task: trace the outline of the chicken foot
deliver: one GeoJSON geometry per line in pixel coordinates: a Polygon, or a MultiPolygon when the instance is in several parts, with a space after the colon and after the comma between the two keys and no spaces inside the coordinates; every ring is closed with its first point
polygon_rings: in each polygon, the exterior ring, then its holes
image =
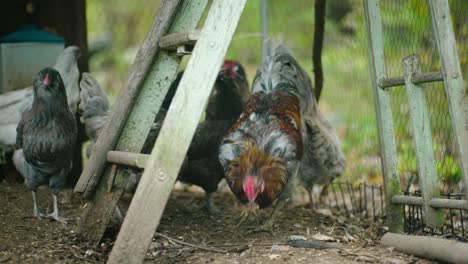
{"type": "Polygon", "coordinates": [[[236,226],[238,227],[246,223],[247,221],[250,217],[252,214],[254,217],[256,222],[259,223],[256,212],[255,211],[245,210],[243,211],[242,211],[238,219],[239,223],[236,226]]]}
{"type": "Polygon", "coordinates": [[[59,222],[64,223],[62,224],[67,224],[67,219],[63,217],[60,216],[60,212],[58,204],[58,194],[53,194],[53,199],[54,209],[52,213],[48,215],[50,217],[54,219],[59,222]]]}
{"type": "Polygon", "coordinates": [[[276,205],[273,209],[272,213],[268,219],[260,226],[258,226],[252,229],[251,232],[267,232],[274,236],[273,230],[274,228],[274,224],[277,218],[280,213],[279,213],[284,207],[288,199],[279,199],[276,205]]]}
{"type": "Polygon", "coordinates": [[[215,206],[213,199],[213,193],[211,192],[207,192],[205,196],[205,206],[209,213],[212,214],[218,214],[222,212],[215,206]]]}

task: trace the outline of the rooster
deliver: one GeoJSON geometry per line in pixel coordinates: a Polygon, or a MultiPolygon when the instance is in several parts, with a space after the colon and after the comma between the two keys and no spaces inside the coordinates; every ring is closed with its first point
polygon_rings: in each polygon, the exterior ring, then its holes
{"type": "Polygon", "coordinates": [[[267,46],[265,60],[259,68],[253,82],[252,94],[237,122],[230,128],[222,140],[219,152],[219,160],[224,170],[227,183],[238,199],[246,206],[241,216],[239,224],[245,223],[252,211],[270,206],[273,202],[277,201],[276,205],[271,216],[260,229],[271,231],[277,212],[289,198],[294,188],[295,180],[303,154],[302,121],[301,116],[308,112],[312,104],[312,88],[310,79],[306,73],[295,60],[287,48],[283,46],[275,47],[271,41],[267,46]]]}
{"type": "Polygon", "coordinates": [[[312,86],[310,78],[293,57],[288,49],[280,44],[277,48],[273,42],[269,42],[266,46],[264,61],[257,71],[253,84],[252,94],[237,122],[230,128],[222,140],[219,152],[219,159],[224,170],[226,180],[233,193],[245,206],[244,210],[241,215],[239,224],[244,223],[255,210],[271,206],[276,200],[276,204],[269,219],[259,229],[272,232],[275,218],[279,209],[283,207],[294,189],[298,174],[302,182],[311,185],[315,183],[329,184],[334,177],[342,173],[346,164],[336,135],[331,126],[319,111],[312,90],[312,86]]]}
{"type": "MultiPolygon", "coordinates": [[[[0,95],[0,144],[11,145],[15,144],[16,136],[16,128],[22,117],[23,112],[24,112],[31,108],[33,101],[33,91],[32,87],[28,87],[28,88],[17,90],[0,95]]],[[[79,47],[74,46],[70,46],[65,49],[62,52],[59,56],[54,67],[60,74],[66,89],[68,105],[73,114],[75,113],[79,99],[79,92],[78,81],[80,76],[77,64],[77,61],[80,55],[79,47]]]]}
{"type": "Polygon", "coordinates": [[[75,119],[68,106],[66,90],[59,72],[51,68],[46,68],[40,71],[33,84],[34,97],[31,108],[24,113],[18,125],[16,143],[20,148],[13,154],[13,161],[16,168],[24,177],[26,185],[32,192],[34,206],[33,211],[35,217],[43,217],[37,205],[37,189],[40,185],[49,183],[53,196],[54,211],[49,216],[60,222],[66,223],[66,219],[60,216],[58,201],[58,194],[66,182],[66,178],[72,167],[73,156],[77,135],[77,129],[75,119]]]}

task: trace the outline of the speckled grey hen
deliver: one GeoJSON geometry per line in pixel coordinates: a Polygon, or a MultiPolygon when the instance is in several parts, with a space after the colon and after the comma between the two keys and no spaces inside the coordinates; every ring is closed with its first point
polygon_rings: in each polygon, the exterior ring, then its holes
{"type": "Polygon", "coordinates": [[[65,222],[65,218],[60,216],[58,201],[58,194],[66,182],[66,178],[72,167],[73,156],[77,134],[77,129],[74,116],[70,111],[67,104],[67,96],[63,82],[59,72],[51,68],[46,68],[40,71],[33,84],[34,96],[32,107],[23,114],[22,118],[17,127],[17,145],[21,148],[14,152],[13,161],[18,171],[24,176],[27,187],[32,191],[34,206],[34,215],[38,217],[43,216],[38,207],[37,202],[37,196],[36,192],[38,187],[43,184],[48,184],[53,194],[54,210],[49,216],[58,221],[65,222]]]}
{"type": "Polygon", "coordinates": [[[320,199],[326,194],[328,186],[336,178],[343,174],[346,167],[346,159],[342,151],[339,139],[335,130],[318,108],[314,97],[313,102],[313,106],[303,119],[304,125],[303,133],[305,149],[304,147],[304,154],[299,171],[300,179],[303,186],[308,190],[311,207],[313,204],[313,185],[322,185],[322,190],[320,194],[320,199]]]}

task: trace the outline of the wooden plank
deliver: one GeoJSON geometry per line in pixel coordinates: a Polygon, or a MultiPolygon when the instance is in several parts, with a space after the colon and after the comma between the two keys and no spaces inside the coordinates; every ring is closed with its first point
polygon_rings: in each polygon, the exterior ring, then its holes
{"type": "MultiPolygon", "coordinates": [[[[176,75],[176,71],[181,59],[175,56],[169,56],[165,51],[159,51],[157,56],[153,64],[150,68],[144,83],[141,87],[136,99],[137,104],[132,107],[131,112],[120,136],[116,148],[118,151],[140,152],[152,124],[172,81],[176,75]]],[[[115,208],[124,190],[128,177],[128,171],[119,169],[113,182],[112,193],[107,192],[108,188],[107,183],[111,177],[110,170],[107,168],[95,192],[81,216],[78,231],[82,235],[86,237],[96,245],[100,241],[108,223],[112,216],[115,208]]],[[[179,9],[168,32],[175,32],[194,29],[197,25],[207,4],[207,0],[193,0],[191,1],[185,1],[178,7],[179,9]]],[[[108,157],[106,151],[104,158],[108,157]]]]}
{"type": "Polygon", "coordinates": [[[382,25],[382,21],[380,13],[380,1],[376,0],[365,0],[364,5],[368,38],[368,45],[370,65],[376,115],[378,127],[380,147],[386,199],[387,217],[387,221],[390,231],[395,232],[403,232],[403,206],[391,203],[392,196],[401,194],[401,189],[398,168],[398,163],[391,108],[390,101],[390,95],[388,91],[379,88],[378,79],[386,77],[386,70],[383,46],[382,25]]]}
{"type": "Polygon", "coordinates": [[[175,33],[167,35],[161,38],[160,43],[159,45],[161,49],[168,50],[173,50],[177,49],[178,46],[185,45],[194,45],[195,43],[198,39],[200,35],[200,30],[196,29],[196,30],[180,32],[175,33]]]}
{"type": "Polygon", "coordinates": [[[442,222],[443,218],[440,211],[431,207],[428,202],[433,198],[437,198],[440,196],[438,182],[437,170],[436,170],[431,129],[430,120],[424,89],[411,81],[413,73],[420,73],[420,66],[418,57],[414,54],[403,58],[403,65],[407,98],[408,102],[413,136],[413,140],[415,145],[415,149],[419,182],[422,192],[423,201],[424,201],[423,207],[425,214],[426,225],[433,227],[439,226],[442,222]]]}
{"type": "Polygon", "coordinates": [[[134,153],[130,152],[114,151],[109,151],[107,157],[107,161],[113,163],[129,166],[137,168],[144,169],[146,165],[149,155],[147,154],[134,153]]]}
{"type": "Polygon", "coordinates": [[[436,260],[446,263],[468,263],[468,245],[467,243],[451,240],[444,238],[440,238],[424,236],[406,235],[390,233],[386,233],[381,240],[381,244],[387,247],[391,247],[399,251],[427,259],[436,260]]]}
{"type": "Polygon", "coordinates": [[[392,198],[392,203],[396,204],[409,205],[413,205],[422,206],[424,202],[422,197],[413,196],[403,195],[394,195],[392,198]]]}
{"type": "Polygon", "coordinates": [[[439,198],[434,198],[430,200],[430,205],[435,208],[447,208],[464,210],[468,210],[468,201],[464,200],[445,199],[439,198]]]}
{"type": "Polygon", "coordinates": [[[464,83],[453,30],[448,1],[446,0],[428,0],[428,3],[432,19],[432,26],[438,49],[442,67],[442,73],[444,77],[444,85],[449,105],[452,126],[454,131],[454,137],[456,142],[460,166],[465,188],[465,193],[468,198],[468,87],[464,83]]]}
{"type": "Polygon", "coordinates": [[[246,3],[246,0],[214,0],[199,38],[186,68],[185,72],[166,117],[146,168],[143,174],[115,244],[109,258],[109,263],[141,263],[145,257],[148,246],[158,225],[164,209],[198,123],[224,57],[246,3]]]}
{"type": "MultiPolygon", "coordinates": [[[[468,201],[464,200],[460,200],[440,198],[434,198],[429,201],[429,205],[434,208],[445,208],[464,210],[468,210],[468,201]]],[[[421,206],[425,203],[422,197],[411,196],[405,195],[396,195],[392,197],[392,203],[406,205],[414,205],[421,206]]]]}
{"type": "Polygon", "coordinates": [[[427,73],[416,73],[411,76],[411,79],[412,83],[417,84],[419,84],[433,82],[443,81],[443,76],[441,72],[429,72],[427,73]]]}
{"type": "Polygon", "coordinates": [[[169,0],[162,1],[157,15],[147,36],[136,57],[130,73],[125,84],[118,97],[108,123],[103,129],[101,134],[106,136],[100,137],[96,143],[87,164],[84,169],[74,190],[76,194],[81,194],[85,197],[89,197],[93,192],[105,168],[107,152],[113,148],[117,142],[118,137],[123,128],[129,114],[140,89],[150,69],[158,50],[158,41],[168,30],[180,0],[171,1],[169,0]]]}
{"type": "MultiPolygon", "coordinates": [[[[443,77],[441,72],[431,72],[427,73],[415,73],[411,78],[412,83],[417,84],[419,84],[431,82],[443,81],[443,77]]],[[[405,78],[403,77],[396,77],[392,78],[380,78],[378,83],[381,89],[393,87],[405,85],[405,78]]]]}

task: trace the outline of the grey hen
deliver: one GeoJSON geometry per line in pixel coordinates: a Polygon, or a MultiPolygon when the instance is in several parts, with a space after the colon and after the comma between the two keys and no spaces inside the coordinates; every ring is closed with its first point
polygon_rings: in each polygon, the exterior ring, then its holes
{"type": "Polygon", "coordinates": [[[329,184],[336,178],[344,173],[346,166],[346,159],[341,148],[339,139],[334,129],[319,110],[314,99],[314,107],[304,117],[304,127],[303,131],[304,145],[304,154],[299,171],[300,178],[303,185],[308,191],[310,200],[311,207],[313,204],[313,187],[315,184],[324,186],[320,194],[320,199],[325,195],[329,184]]]}
{"type": "Polygon", "coordinates": [[[63,81],[58,71],[51,68],[47,68],[38,73],[33,85],[34,97],[31,108],[23,114],[22,118],[17,127],[17,138],[16,142],[20,149],[14,152],[13,161],[15,166],[25,179],[26,186],[33,192],[34,211],[34,215],[38,217],[42,216],[37,204],[37,189],[40,185],[48,183],[53,194],[54,208],[53,213],[49,215],[58,221],[65,222],[65,219],[60,216],[58,202],[58,194],[65,184],[67,176],[72,167],[73,153],[75,146],[77,135],[77,129],[74,116],[70,111],[67,102],[67,96],[63,81]]]}
{"type": "Polygon", "coordinates": [[[80,121],[85,125],[85,130],[92,143],[87,146],[86,151],[87,158],[89,157],[92,149],[99,136],[99,134],[103,127],[107,124],[110,117],[109,104],[107,96],[92,75],[88,73],[83,73],[82,79],[80,83],[81,88],[79,109],[81,113],[80,121]]]}

